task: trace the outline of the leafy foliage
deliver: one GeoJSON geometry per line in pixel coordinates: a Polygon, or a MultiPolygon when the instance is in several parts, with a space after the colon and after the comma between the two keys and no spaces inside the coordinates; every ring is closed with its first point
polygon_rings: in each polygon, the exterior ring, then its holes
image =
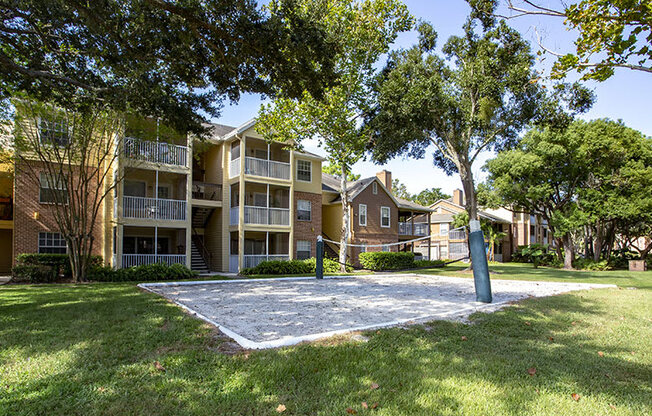
{"type": "Polygon", "coordinates": [[[113,269],[109,267],[95,267],[90,270],[89,275],[89,280],[103,282],[147,281],[174,280],[179,280],[190,279],[196,277],[198,273],[189,269],[185,265],[177,264],[168,265],[160,263],[121,269],[113,269]]]}
{"type": "MultiPolygon", "coordinates": [[[[304,275],[316,273],[316,258],[311,258],[304,260],[297,260],[281,261],[277,260],[267,261],[263,261],[256,266],[251,268],[246,268],[240,271],[240,274],[245,276],[258,275],[283,275],[302,274],[304,275]]],[[[340,271],[340,264],[332,259],[324,258],[323,261],[324,273],[336,273],[340,271]]],[[[346,265],[346,272],[353,272],[352,266],[346,265]]]]}
{"type": "MultiPolygon", "coordinates": [[[[34,283],[48,283],[57,281],[61,279],[70,280],[73,276],[69,255],[65,254],[21,253],[16,258],[16,265],[12,270],[12,280],[22,282],[24,281],[34,283]]],[[[99,267],[103,262],[102,256],[91,256],[88,263],[93,267],[99,267]]]]}
{"type": "Polygon", "coordinates": [[[362,267],[369,270],[383,271],[386,270],[400,270],[415,268],[414,257],[415,259],[414,253],[410,252],[364,252],[359,254],[359,261],[362,267]]]}
{"type": "MultiPolygon", "coordinates": [[[[322,166],[322,172],[332,175],[338,178],[341,177],[342,171],[341,167],[335,164],[330,163],[322,166]]],[[[347,181],[356,181],[360,179],[361,175],[359,174],[354,174],[353,172],[349,172],[347,176],[347,181]]]]}
{"type": "MultiPolygon", "coordinates": [[[[522,1],[523,6],[512,0],[506,0],[508,8],[515,12],[515,15],[499,17],[513,18],[525,15],[549,16],[555,18],[563,18],[568,29],[579,32],[575,44],[575,53],[560,54],[541,45],[542,50],[558,57],[552,71],[552,77],[562,78],[572,69],[584,74],[581,79],[603,81],[612,76],[616,68],[624,68],[652,73],[652,8],[648,0],[584,0],[571,4],[564,4],[563,9],[555,9],[539,1],[522,1]]],[[[492,21],[491,16],[495,15],[499,0],[469,0],[476,14],[483,16],[486,21],[492,21]]]]}
{"type": "Polygon", "coordinates": [[[445,194],[440,188],[436,187],[425,189],[415,195],[407,191],[407,187],[397,179],[392,180],[392,191],[395,196],[412,201],[427,207],[442,199],[449,199],[450,195],[445,194]]]}
{"type": "Polygon", "coordinates": [[[25,92],[38,99],[71,109],[79,109],[98,100],[118,111],[130,110],[146,115],[158,117],[179,130],[203,133],[204,115],[218,116],[224,97],[237,101],[242,92],[272,94],[282,89],[285,94],[296,96],[307,90],[316,95],[334,79],[333,56],[340,48],[336,37],[327,32],[322,19],[328,8],[320,0],[272,1],[262,10],[251,0],[188,0],[183,2],[112,0],[97,2],[79,2],[71,0],[20,0],[3,3],[0,30],[4,47],[0,56],[0,98],[10,97],[19,92],[25,92]]]}

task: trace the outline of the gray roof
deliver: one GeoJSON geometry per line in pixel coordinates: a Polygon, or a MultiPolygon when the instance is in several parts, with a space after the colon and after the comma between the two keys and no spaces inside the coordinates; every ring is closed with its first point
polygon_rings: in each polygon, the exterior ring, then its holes
{"type": "Polygon", "coordinates": [[[423,206],[415,202],[401,198],[397,197],[395,197],[395,198],[399,204],[399,208],[411,209],[416,210],[428,212],[428,211],[432,211],[431,209],[423,206]]]}
{"type": "Polygon", "coordinates": [[[450,214],[431,214],[431,222],[434,223],[449,223],[453,221],[454,215],[450,214]]]}
{"type": "Polygon", "coordinates": [[[210,128],[210,132],[213,139],[218,140],[222,139],[225,135],[234,130],[237,127],[216,123],[204,123],[204,127],[210,128]]]}

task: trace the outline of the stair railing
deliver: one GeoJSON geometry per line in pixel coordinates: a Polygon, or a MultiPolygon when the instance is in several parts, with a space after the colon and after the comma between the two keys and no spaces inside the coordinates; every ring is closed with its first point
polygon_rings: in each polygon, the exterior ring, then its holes
{"type": "Polygon", "coordinates": [[[204,246],[203,239],[199,238],[199,235],[193,226],[192,231],[193,241],[197,247],[200,251],[200,254],[206,265],[209,270],[211,270],[212,262],[212,253],[204,246]]]}

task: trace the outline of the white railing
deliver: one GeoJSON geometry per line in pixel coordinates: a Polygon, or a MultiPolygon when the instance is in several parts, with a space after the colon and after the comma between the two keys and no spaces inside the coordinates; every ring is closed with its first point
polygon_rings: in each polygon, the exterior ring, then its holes
{"type": "Polygon", "coordinates": [[[449,241],[450,240],[466,240],[466,234],[465,230],[451,230],[448,234],[449,241]]]}
{"type": "Polygon", "coordinates": [[[249,157],[245,157],[245,174],[289,180],[290,178],[290,164],[288,163],[264,159],[249,157]]]}
{"type": "Polygon", "coordinates": [[[230,208],[230,225],[238,225],[239,223],[239,206],[235,206],[230,208]]]}
{"type": "Polygon", "coordinates": [[[287,208],[271,208],[251,206],[245,206],[244,213],[244,220],[245,224],[274,225],[290,225],[290,210],[287,208]]]}
{"type": "Polygon", "coordinates": [[[266,255],[243,255],[243,268],[249,268],[254,267],[264,261],[268,261],[277,260],[285,261],[289,260],[289,255],[266,255]]]}
{"type": "Polygon", "coordinates": [[[144,219],[171,220],[177,220],[184,221],[186,218],[186,200],[161,199],[129,196],[123,196],[123,217],[127,218],[144,219]]]}
{"type": "Polygon", "coordinates": [[[428,235],[428,223],[416,223],[412,224],[411,222],[399,222],[399,235],[409,235],[424,236],[428,235]]]}
{"type": "Polygon", "coordinates": [[[163,142],[148,141],[127,137],[124,140],[125,156],[131,159],[139,160],[149,162],[187,167],[187,157],[188,151],[186,146],[177,145],[163,142]]]}
{"type": "Polygon", "coordinates": [[[230,163],[229,168],[230,178],[237,177],[240,173],[240,158],[236,158],[238,159],[231,160],[230,163]]]}
{"type": "Polygon", "coordinates": [[[186,255],[182,255],[160,254],[156,255],[152,254],[122,254],[122,268],[127,268],[136,266],[160,263],[168,265],[177,264],[186,264],[186,255]]]}

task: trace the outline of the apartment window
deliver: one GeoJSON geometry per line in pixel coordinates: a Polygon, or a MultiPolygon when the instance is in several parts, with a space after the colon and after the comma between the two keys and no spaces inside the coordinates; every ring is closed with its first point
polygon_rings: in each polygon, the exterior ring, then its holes
{"type": "Polygon", "coordinates": [[[388,245],[382,245],[382,250],[383,252],[387,252],[391,251],[390,246],[388,245]]]}
{"type": "Polygon", "coordinates": [[[301,221],[311,221],[311,202],[306,200],[297,200],[297,219],[301,221]]]}
{"type": "Polygon", "coordinates": [[[302,160],[297,160],[297,178],[298,180],[307,182],[311,182],[311,163],[310,161],[302,160]]]}
{"type": "Polygon", "coordinates": [[[390,208],[388,207],[383,206],[382,208],[381,206],[381,227],[388,228],[389,228],[391,224],[390,219],[390,208]]]}
{"type": "Polygon", "coordinates": [[[367,226],[367,205],[365,204],[359,204],[359,225],[362,226],[367,226]]]}
{"type": "Polygon", "coordinates": [[[166,185],[159,185],[158,190],[158,198],[161,199],[170,199],[170,186],[166,185]]]}
{"type": "Polygon", "coordinates": [[[377,182],[374,181],[372,184],[372,192],[373,194],[377,194],[378,192],[377,182]]]}
{"type": "Polygon", "coordinates": [[[447,236],[449,232],[449,224],[447,223],[441,223],[440,226],[440,230],[439,235],[442,236],[447,236]]]}
{"type": "Polygon", "coordinates": [[[448,247],[446,246],[441,246],[440,249],[440,259],[448,259],[448,247]]]}
{"type": "Polygon", "coordinates": [[[60,147],[66,146],[69,142],[70,138],[69,129],[67,122],[62,120],[53,120],[41,119],[39,125],[39,132],[40,142],[43,144],[52,145],[60,147]]]}
{"type": "Polygon", "coordinates": [[[39,202],[44,203],[68,203],[68,198],[67,185],[64,175],[58,175],[54,176],[41,172],[40,177],[39,202]]]}
{"type": "Polygon", "coordinates": [[[360,252],[362,253],[367,252],[367,244],[362,243],[362,246],[360,248],[360,252]]]}
{"type": "Polygon", "coordinates": [[[44,232],[39,232],[38,249],[38,253],[49,254],[67,254],[67,245],[65,240],[60,233],[44,232]]]}
{"type": "Polygon", "coordinates": [[[308,241],[299,240],[297,242],[296,257],[298,260],[302,260],[307,259],[311,257],[311,243],[312,242],[308,241]]]}

